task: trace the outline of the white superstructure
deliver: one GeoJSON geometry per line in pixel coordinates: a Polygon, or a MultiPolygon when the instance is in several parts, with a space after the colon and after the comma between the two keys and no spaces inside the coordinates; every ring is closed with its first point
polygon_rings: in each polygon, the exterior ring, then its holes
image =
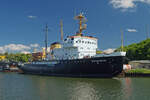
{"type": "Polygon", "coordinates": [[[57,59],[80,59],[88,57],[92,57],[96,55],[96,51],[98,47],[97,44],[98,46],[97,42],[98,44],[97,38],[85,36],[69,36],[71,37],[67,37],[63,42],[61,45],[62,45],[62,48],[56,48],[53,50],[53,54],[56,60],[57,59]]]}

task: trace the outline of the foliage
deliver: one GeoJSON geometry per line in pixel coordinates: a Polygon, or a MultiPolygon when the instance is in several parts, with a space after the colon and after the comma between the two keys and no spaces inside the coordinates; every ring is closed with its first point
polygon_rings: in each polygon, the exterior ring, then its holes
{"type": "MultiPolygon", "coordinates": [[[[135,43],[128,46],[125,46],[123,50],[127,52],[127,57],[131,60],[149,60],[150,58],[150,39],[146,39],[148,40],[141,41],[140,43],[135,43]]],[[[121,51],[121,47],[116,50],[117,51],[121,51]]]]}
{"type": "Polygon", "coordinates": [[[150,74],[150,69],[138,68],[137,69],[133,69],[128,71],[127,73],[133,73],[146,74],[150,74]]]}
{"type": "Polygon", "coordinates": [[[27,62],[31,60],[32,59],[31,54],[15,53],[9,53],[11,54],[7,53],[4,53],[6,54],[2,54],[0,55],[6,56],[6,60],[8,61],[21,62],[27,62]]]}

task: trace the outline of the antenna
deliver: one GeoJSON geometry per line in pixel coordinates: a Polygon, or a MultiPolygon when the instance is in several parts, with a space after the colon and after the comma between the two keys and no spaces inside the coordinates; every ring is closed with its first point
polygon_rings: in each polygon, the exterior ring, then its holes
{"type": "Polygon", "coordinates": [[[86,28],[87,27],[85,23],[83,27],[83,25],[82,24],[86,22],[83,20],[85,20],[85,16],[83,16],[83,13],[81,13],[77,16],[74,17],[76,18],[74,19],[79,20],[79,33],[77,33],[77,36],[82,36],[82,34],[83,36],[82,31],[86,29],[86,28]]]}
{"type": "Polygon", "coordinates": [[[61,31],[60,29],[61,35],[61,39],[63,42],[63,22],[64,21],[60,20],[60,25],[61,31]]]}
{"type": "Polygon", "coordinates": [[[123,30],[121,28],[121,51],[123,51],[124,44],[123,39],[123,30]]]}

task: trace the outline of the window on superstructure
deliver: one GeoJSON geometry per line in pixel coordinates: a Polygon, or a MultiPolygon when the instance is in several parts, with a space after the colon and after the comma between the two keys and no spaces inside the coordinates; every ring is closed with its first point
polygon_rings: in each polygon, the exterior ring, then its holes
{"type": "Polygon", "coordinates": [[[81,40],[79,40],[79,43],[81,43],[81,40]]]}
{"type": "Polygon", "coordinates": [[[71,38],[71,40],[74,40],[74,38],[71,38]]]}
{"type": "Polygon", "coordinates": [[[81,42],[84,43],[84,41],[81,42]]]}

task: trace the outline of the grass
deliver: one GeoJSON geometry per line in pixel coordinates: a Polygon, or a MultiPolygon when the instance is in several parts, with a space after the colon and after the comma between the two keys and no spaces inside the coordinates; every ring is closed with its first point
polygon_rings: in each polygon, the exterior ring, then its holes
{"type": "Polygon", "coordinates": [[[138,68],[136,69],[132,69],[126,72],[127,73],[132,73],[145,74],[150,74],[150,69],[138,68]]]}

